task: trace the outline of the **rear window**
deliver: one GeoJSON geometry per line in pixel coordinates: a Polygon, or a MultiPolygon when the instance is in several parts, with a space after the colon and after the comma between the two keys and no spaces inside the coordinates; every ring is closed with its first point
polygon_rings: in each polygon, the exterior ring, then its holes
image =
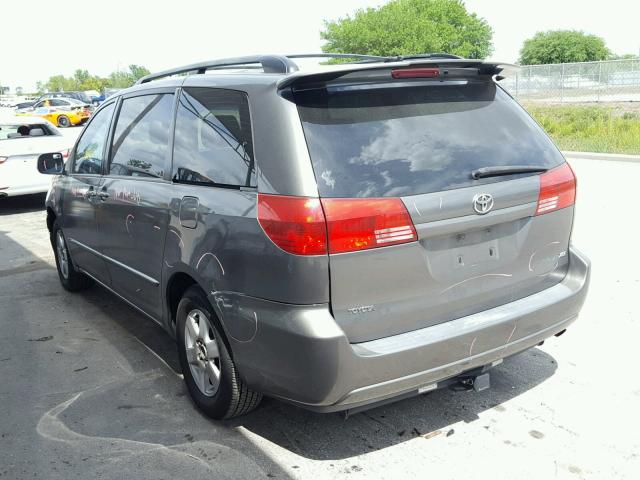
{"type": "Polygon", "coordinates": [[[250,114],[246,94],[238,91],[210,88],[185,88],[180,96],[176,121],[173,162],[173,180],[179,182],[213,186],[231,187],[256,186],[250,114]]]}
{"type": "Polygon", "coordinates": [[[470,173],[479,167],[513,165],[540,166],[551,168],[564,162],[562,156],[547,136],[522,108],[494,83],[485,81],[390,83],[374,87],[338,86],[296,92],[295,96],[321,196],[330,197],[377,197],[414,195],[507,180],[516,175],[473,180],[470,173]]]}

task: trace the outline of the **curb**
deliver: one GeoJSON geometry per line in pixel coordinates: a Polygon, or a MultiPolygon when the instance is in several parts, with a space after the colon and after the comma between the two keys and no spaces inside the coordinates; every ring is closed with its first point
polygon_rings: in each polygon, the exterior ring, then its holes
{"type": "Polygon", "coordinates": [[[563,155],[567,158],[576,159],[589,159],[594,160],[615,161],[635,163],[640,163],[640,155],[614,154],[604,153],[586,152],[562,151],[563,155]]]}

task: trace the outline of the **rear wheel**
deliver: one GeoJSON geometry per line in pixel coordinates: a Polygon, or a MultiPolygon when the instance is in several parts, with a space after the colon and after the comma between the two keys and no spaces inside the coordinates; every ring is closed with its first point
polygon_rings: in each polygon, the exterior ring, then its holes
{"type": "Polygon", "coordinates": [[[51,240],[54,250],[57,269],[60,281],[62,285],[66,290],[75,292],[82,290],[92,285],[92,280],[82,273],[76,270],[71,259],[64,234],[62,230],[59,226],[57,220],[53,223],[51,235],[51,240]]]}
{"type": "Polygon", "coordinates": [[[185,293],[177,308],[177,335],[178,351],[185,382],[191,396],[198,407],[207,415],[216,419],[228,419],[245,414],[257,407],[262,397],[260,393],[251,390],[240,378],[229,350],[224,340],[221,328],[204,293],[197,287],[191,287],[185,293]]]}
{"type": "Polygon", "coordinates": [[[72,124],[71,123],[68,117],[64,115],[62,115],[58,117],[58,121],[57,122],[59,127],[64,128],[68,127],[72,124]]]}

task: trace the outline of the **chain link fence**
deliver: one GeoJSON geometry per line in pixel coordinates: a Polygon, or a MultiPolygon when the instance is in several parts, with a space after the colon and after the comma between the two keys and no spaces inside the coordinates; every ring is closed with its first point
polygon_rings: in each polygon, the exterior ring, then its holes
{"type": "Polygon", "coordinates": [[[520,101],[551,103],[614,102],[621,102],[640,101],[640,59],[630,59],[595,62],[555,64],[523,66],[517,75],[505,78],[501,83],[506,89],[520,101]]]}

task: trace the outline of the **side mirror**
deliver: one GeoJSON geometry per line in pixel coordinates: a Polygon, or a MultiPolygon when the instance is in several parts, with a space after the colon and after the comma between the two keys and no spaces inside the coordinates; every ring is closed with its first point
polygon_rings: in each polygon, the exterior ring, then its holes
{"type": "Polygon", "coordinates": [[[64,160],[62,154],[58,152],[53,153],[49,153],[43,154],[38,157],[37,164],[38,171],[43,174],[56,175],[63,173],[64,169],[64,160]]]}

